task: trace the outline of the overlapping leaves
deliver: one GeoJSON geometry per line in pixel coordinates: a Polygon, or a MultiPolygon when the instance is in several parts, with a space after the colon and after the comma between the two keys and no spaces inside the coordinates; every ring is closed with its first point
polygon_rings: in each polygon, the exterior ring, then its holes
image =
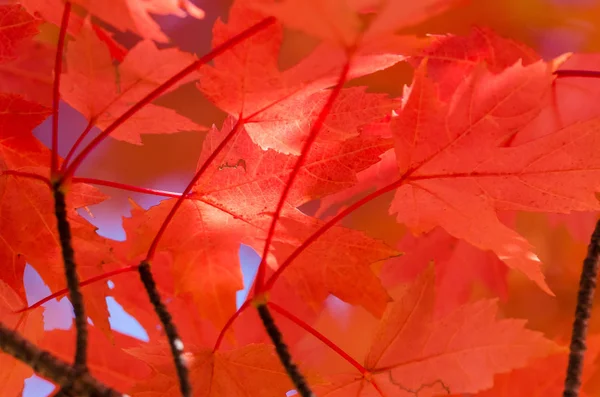
{"type": "MultiPolygon", "coordinates": [[[[527,48],[481,28],[465,38],[449,36],[423,40],[393,33],[452,6],[455,1],[318,2],[237,0],[227,21],[215,24],[213,42],[216,47],[271,13],[280,19],[264,31],[221,54],[180,84],[199,79],[198,90],[229,115],[221,128],[213,127],[206,135],[198,163],[199,170],[231,132],[233,137],[208,165],[161,238],[153,265],[160,289],[182,327],[185,349],[197,396],[282,395],[292,387],[254,317],[244,312],[218,349],[213,350],[218,333],[236,311],[236,292],[244,287],[237,253],[241,243],[261,253],[275,208],[304,143],[349,54],[349,79],[373,73],[410,56],[416,75],[402,97],[396,99],[355,86],[342,89],[289,191],[267,259],[269,276],[308,239],[328,226],[329,230],[299,252],[279,280],[271,298],[300,318],[278,316],[292,349],[320,396],[366,396],[465,393],[495,396],[493,386],[515,388],[540,370],[561,368],[565,348],[528,329],[523,320],[500,317],[515,308],[487,297],[523,292],[508,277],[502,261],[536,282],[546,293],[550,291],[533,246],[511,227],[515,211],[569,212],[598,210],[600,123],[592,105],[574,109],[568,100],[553,100],[553,84],[579,104],[598,90],[554,81],[555,62],[545,62],[527,48]],[[394,192],[381,214],[390,213],[415,235],[389,237],[399,242],[396,250],[363,231],[329,223],[329,219],[307,215],[306,206],[317,200],[349,203],[358,195],[368,202],[381,192],[394,192]],[[282,71],[278,57],[285,25],[323,40],[312,53],[292,67],[282,71]],[[331,293],[352,306],[333,313],[323,312],[331,293]],[[296,328],[312,332],[301,342],[296,328]],[[315,26],[312,16],[327,21],[315,26]]],[[[26,302],[23,275],[26,262],[34,266],[54,292],[64,286],[57,234],[48,184],[50,152],[31,133],[49,114],[46,101],[37,104],[29,83],[20,80],[0,96],[0,225],[0,319],[65,358],[72,354],[58,343],[73,337],[69,331],[54,331],[40,339],[41,319],[37,311],[19,315],[12,313],[26,302]]],[[[62,99],[87,118],[91,126],[104,128],[157,86],[197,58],[173,48],[159,49],[149,39],[167,39],[147,13],[201,16],[191,3],[166,1],[113,1],[114,8],[82,0],[70,26],[61,89],[62,99]],[[78,18],[85,11],[118,29],[135,31],[145,39],[126,51],[90,18],[78,18]]],[[[107,382],[143,395],[176,395],[177,386],[167,349],[156,341],[164,336],[149,308],[142,309],[135,279],[122,279],[112,293],[138,315],[148,329],[149,345],[118,337],[93,344],[92,371],[107,382]]],[[[76,184],[69,187],[69,218],[82,279],[143,258],[176,200],[171,198],[145,211],[136,205],[124,223],[128,241],[119,245],[104,239],[74,209],[103,201],[107,197],[88,185],[76,184]]],[[[203,129],[174,111],[151,103],[115,131],[112,137],[140,145],[140,134],[203,129]]],[[[14,5],[0,9],[4,24],[0,62],[18,62],[19,52],[30,46],[38,21],[14,5]]],[[[95,326],[92,339],[111,337],[105,298],[109,291],[104,282],[85,286],[85,303],[95,326]]],[[[20,385],[11,378],[30,375],[29,370],[2,356],[2,367],[12,372],[2,391],[14,395],[20,385]]],[[[25,0],[25,6],[56,24],[55,5],[25,0]]],[[[583,57],[571,61],[593,66],[597,59],[583,57]]]]}

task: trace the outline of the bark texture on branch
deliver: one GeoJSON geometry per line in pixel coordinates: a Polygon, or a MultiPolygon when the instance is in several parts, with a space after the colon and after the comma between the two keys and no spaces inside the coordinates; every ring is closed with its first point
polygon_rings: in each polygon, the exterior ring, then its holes
{"type": "Polygon", "coordinates": [[[10,355],[30,366],[37,374],[61,386],[69,386],[70,391],[72,396],[111,397],[122,397],[123,394],[103,384],[94,378],[88,373],[78,374],[72,366],[50,353],[39,348],[12,330],[0,323],[0,349],[10,355]]]}
{"type": "Polygon", "coordinates": [[[193,394],[189,377],[189,372],[183,356],[184,351],[182,342],[172,318],[161,298],[151,271],[149,262],[143,260],[138,267],[140,278],[146,290],[148,296],[164,328],[170,347],[179,381],[180,390],[182,397],[189,397],[193,394]]]}
{"type": "Polygon", "coordinates": [[[587,255],[583,263],[581,275],[574,323],[572,330],[569,359],[563,397],[575,397],[579,396],[579,390],[581,386],[581,380],[586,348],[586,340],[588,324],[591,313],[598,275],[600,256],[600,220],[598,220],[590,240],[587,255]]]}
{"type": "Polygon", "coordinates": [[[294,362],[287,346],[284,341],[281,333],[275,322],[267,305],[263,303],[255,306],[262,321],[266,331],[273,343],[277,354],[282,364],[295,387],[298,394],[302,397],[315,397],[306,380],[294,362]]]}
{"type": "Polygon", "coordinates": [[[67,217],[66,198],[59,185],[54,185],[53,190],[55,205],[55,211],[64,265],[65,275],[70,295],[69,296],[75,314],[76,344],[74,363],[75,369],[79,372],[87,372],[87,339],[88,335],[87,322],[83,300],[78,278],[70,226],[67,217]]]}

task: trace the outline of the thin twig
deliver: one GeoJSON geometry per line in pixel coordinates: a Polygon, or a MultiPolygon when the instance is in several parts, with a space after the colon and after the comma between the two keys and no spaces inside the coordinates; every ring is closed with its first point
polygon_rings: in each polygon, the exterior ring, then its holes
{"type": "Polygon", "coordinates": [[[600,71],[581,70],[577,70],[561,69],[562,70],[557,70],[553,73],[559,78],[564,77],[572,77],[593,78],[600,78],[600,71]]]}
{"type": "Polygon", "coordinates": [[[184,360],[183,351],[184,353],[183,343],[174,324],[171,316],[166,307],[162,301],[150,268],[150,264],[146,261],[142,261],[139,266],[138,269],[142,283],[143,283],[152,304],[163,325],[171,350],[174,360],[180,386],[180,390],[183,397],[188,397],[192,395],[189,379],[188,369],[184,360]]]}
{"type": "Polygon", "coordinates": [[[123,394],[103,384],[91,376],[87,373],[79,374],[67,363],[58,358],[52,354],[39,348],[21,336],[16,332],[6,327],[0,322],[0,349],[6,353],[23,362],[29,366],[39,375],[50,380],[59,385],[65,386],[70,385],[72,391],[80,395],[99,397],[122,397],[123,394]]]}
{"type": "Polygon", "coordinates": [[[87,318],[84,307],[83,298],[80,288],[74,256],[70,226],[67,218],[67,214],[65,196],[57,182],[53,188],[55,204],[55,212],[63,258],[66,279],[75,316],[76,338],[76,346],[74,362],[74,367],[76,371],[87,372],[87,318]]]}
{"type": "Polygon", "coordinates": [[[274,345],[277,353],[281,362],[293,383],[299,395],[303,397],[315,397],[304,377],[300,372],[296,365],[293,361],[287,346],[283,340],[283,337],[274,320],[266,304],[265,303],[261,303],[256,306],[257,310],[266,330],[274,345]]]}
{"type": "Polygon", "coordinates": [[[577,397],[579,392],[586,348],[586,338],[588,323],[591,313],[598,274],[600,255],[600,219],[598,221],[591,237],[587,255],[583,263],[580,281],[574,324],[572,330],[569,360],[563,397],[577,397]]]}

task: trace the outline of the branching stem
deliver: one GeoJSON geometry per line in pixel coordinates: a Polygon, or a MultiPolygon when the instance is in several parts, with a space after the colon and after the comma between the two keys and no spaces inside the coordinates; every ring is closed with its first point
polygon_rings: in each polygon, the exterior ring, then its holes
{"type": "Polygon", "coordinates": [[[23,362],[29,366],[39,375],[52,381],[61,386],[67,386],[79,395],[83,395],[97,397],[121,397],[124,395],[106,386],[98,381],[87,373],[77,373],[70,365],[46,351],[40,349],[14,331],[6,327],[0,322],[0,349],[6,353],[23,362]]]}

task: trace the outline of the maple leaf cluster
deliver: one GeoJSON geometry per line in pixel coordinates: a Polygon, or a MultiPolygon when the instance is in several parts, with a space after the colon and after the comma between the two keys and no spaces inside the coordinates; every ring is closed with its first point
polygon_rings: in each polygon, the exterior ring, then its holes
{"type": "MultiPolygon", "coordinates": [[[[43,330],[50,313],[44,302],[29,305],[23,278],[27,263],[37,270],[56,298],[68,294],[51,186],[62,180],[84,306],[89,317],[88,366],[93,377],[132,396],[177,396],[179,385],[165,332],[134,271],[142,259],[150,263],[159,291],[177,326],[194,396],[283,396],[294,388],[250,302],[266,301],[293,357],[316,396],[500,396],[561,395],[580,267],[600,205],[595,193],[600,190],[600,80],[559,76],[557,70],[600,70],[598,54],[569,54],[546,61],[533,50],[481,26],[467,35],[416,36],[398,33],[459,4],[454,0],[380,1],[235,0],[226,19],[214,22],[211,52],[200,57],[173,46],[150,14],[203,17],[205,13],[187,0],[72,1],[69,19],[63,21],[64,0],[23,0],[0,8],[0,322],[69,363],[75,350],[75,330],[43,330]],[[104,137],[142,146],[142,134],[171,134],[192,130],[204,135],[195,178],[182,195],[89,178],[75,171],[104,137]],[[123,219],[126,241],[104,239],[79,211],[109,199],[102,186],[165,196],[161,203],[146,209],[132,201],[131,216],[123,219]],[[51,115],[54,88],[61,100],[86,118],[88,125],[64,159],[39,141],[32,131],[51,115]],[[209,128],[156,100],[165,91],[174,96],[191,87],[226,114],[224,121],[209,128]],[[354,81],[402,62],[414,67],[413,79],[398,98],[354,81]],[[111,330],[106,297],[114,297],[145,328],[150,341],[139,341],[111,330]],[[263,255],[248,301],[237,308],[236,293],[244,288],[238,253],[241,243],[263,255]],[[309,53],[287,69],[280,66],[280,51],[287,31],[300,31],[315,42],[309,53]],[[55,52],[64,49],[44,32],[60,29],[65,36],[64,53],[55,71],[55,52]],[[121,30],[138,35],[134,45],[124,45],[113,38],[121,30]]],[[[34,370],[4,353],[0,357],[0,394],[17,396],[34,370]]],[[[600,320],[592,318],[582,394],[600,394],[600,383],[593,380],[600,343],[600,320]]]]}

